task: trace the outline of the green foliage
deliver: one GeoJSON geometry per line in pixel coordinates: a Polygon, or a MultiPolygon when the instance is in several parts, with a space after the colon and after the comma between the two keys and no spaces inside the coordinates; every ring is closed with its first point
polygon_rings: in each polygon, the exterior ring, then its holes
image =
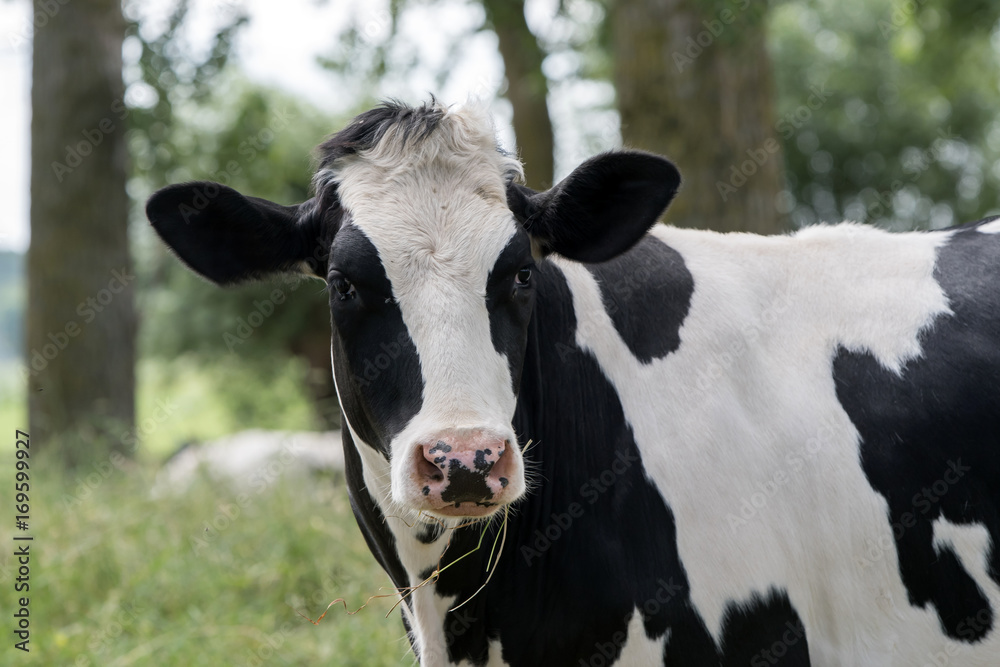
{"type": "Polygon", "coordinates": [[[773,10],[770,23],[772,52],[779,94],[777,128],[783,140],[788,195],[781,204],[797,225],[847,218],[897,229],[937,227],[976,219],[997,210],[1000,191],[1000,124],[995,120],[1000,101],[997,26],[998,6],[981,3],[964,3],[942,0],[908,3],[885,0],[816,0],[778,4],[773,10]]]}
{"type": "MultiPolygon", "coordinates": [[[[247,194],[291,205],[309,198],[312,148],[339,123],[291,96],[247,82],[228,63],[232,40],[247,18],[238,10],[226,15],[208,53],[193,57],[184,44],[189,21],[186,1],[179,0],[163,23],[138,19],[140,4],[130,6],[136,18],[126,45],[130,111],[129,148],[134,169],[129,188],[134,201],[132,236],[137,258],[140,322],[139,356],[169,359],[194,352],[203,364],[217,366],[220,377],[236,364],[219,359],[232,356],[251,370],[237,386],[216,386],[222,392],[236,395],[242,387],[260,387],[272,374],[271,368],[303,359],[320,368],[329,364],[329,319],[323,282],[285,279],[223,291],[192,274],[160,243],[144,218],[143,203],[154,190],[167,184],[195,180],[214,180],[247,194]]],[[[327,426],[336,422],[336,407],[331,395],[329,371],[324,379],[302,371],[303,381],[313,392],[294,392],[295,397],[317,398],[315,408],[327,426]]],[[[240,409],[238,421],[213,419],[214,428],[192,428],[200,433],[218,435],[222,423],[238,427],[263,426],[256,410],[240,409]]],[[[304,415],[298,429],[321,425],[315,418],[304,415]]]]}
{"type": "Polygon", "coordinates": [[[186,443],[207,441],[249,428],[296,431],[320,427],[312,411],[306,389],[307,368],[302,360],[279,355],[268,355],[253,364],[237,355],[224,355],[207,366],[197,354],[189,353],[172,359],[149,358],[140,361],[138,371],[137,426],[128,443],[141,442],[141,454],[160,461],[186,443]]]}
{"type": "MultiPolygon", "coordinates": [[[[272,284],[260,284],[223,292],[191,274],[164,248],[146,222],[142,206],[152,191],[167,184],[195,180],[214,180],[251,195],[289,204],[304,201],[309,195],[312,150],[338,123],[292,96],[246,82],[228,63],[233,38],[248,19],[236,10],[223,21],[209,51],[199,59],[184,50],[189,3],[178,0],[162,26],[133,22],[126,51],[134,55],[126,68],[130,106],[129,148],[134,170],[129,189],[137,206],[133,217],[133,238],[137,256],[142,324],[140,354],[171,356],[193,349],[210,355],[230,351],[222,336],[232,330],[277,288],[272,284]]],[[[278,286],[288,297],[239,349],[260,352],[325,322],[321,282],[304,289],[286,283],[278,286]]],[[[138,15],[140,5],[131,6],[131,15],[138,15]]]]}
{"type": "Polygon", "coordinates": [[[166,179],[179,164],[178,155],[170,148],[177,145],[178,109],[210,105],[210,100],[217,99],[219,81],[227,71],[234,38],[249,19],[236,5],[229,5],[229,14],[216,33],[208,52],[196,58],[185,41],[189,27],[189,0],[175,0],[162,26],[142,13],[149,6],[136,0],[129,0],[123,4],[123,12],[129,21],[123,50],[126,55],[124,77],[127,88],[126,99],[129,109],[129,148],[134,175],[150,181],[154,188],[167,184],[166,179]]]}
{"type": "MultiPolygon", "coordinates": [[[[332,600],[343,596],[352,611],[390,582],[371,556],[354,520],[343,480],[307,479],[276,481],[264,490],[241,490],[201,479],[183,494],[151,498],[152,470],[140,466],[122,470],[111,467],[108,476],[84,469],[72,478],[47,459],[33,459],[31,573],[31,652],[17,658],[24,665],[87,665],[110,667],[133,665],[295,665],[328,664],[364,667],[407,663],[408,643],[397,612],[385,619],[393,600],[377,600],[355,616],[345,615],[343,605],[334,605],[318,627],[296,614],[298,610],[315,620],[332,600]]],[[[0,555],[0,580],[8,586],[16,564],[10,549],[0,555]]],[[[0,526],[0,539],[11,545],[11,525],[0,526]]]]}

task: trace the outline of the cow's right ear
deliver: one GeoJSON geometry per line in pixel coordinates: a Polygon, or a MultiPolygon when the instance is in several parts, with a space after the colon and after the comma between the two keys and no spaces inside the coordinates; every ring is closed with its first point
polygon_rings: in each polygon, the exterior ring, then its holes
{"type": "Polygon", "coordinates": [[[509,185],[507,192],[508,206],[527,231],[538,254],[555,252],[573,260],[584,262],[602,262],[613,258],[629,249],[655,224],[677,192],[681,179],[678,171],[670,161],[657,155],[640,151],[615,151],[598,155],[583,163],[561,182],[549,190],[539,193],[516,184],[509,185]]]}
{"type": "Polygon", "coordinates": [[[297,206],[284,206],[259,198],[247,197],[224,185],[208,182],[193,182],[165,187],[152,195],[146,205],[147,217],[160,237],[191,269],[217,284],[229,285],[282,272],[299,272],[324,277],[327,249],[322,243],[322,216],[318,213],[313,198],[297,206]]]}

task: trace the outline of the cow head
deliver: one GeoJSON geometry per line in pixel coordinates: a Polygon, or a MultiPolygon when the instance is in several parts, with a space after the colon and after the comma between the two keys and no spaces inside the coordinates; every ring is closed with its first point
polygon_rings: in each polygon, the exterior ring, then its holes
{"type": "Polygon", "coordinates": [[[294,207],[242,195],[223,185],[201,182],[170,186],[152,195],[146,213],[159,235],[190,268],[218,284],[233,284],[279,272],[300,271],[326,280],[329,287],[335,383],[346,421],[361,456],[366,484],[384,509],[422,511],[442,517],[483,517],[520,497],[526,489],[523,459],[511,425],[534,298],[534,263],[550,251],[584,262],[604,262],[631,247],[660,216],[679,186],[679,176],[671,162],[640,152],[607,153],[587,161],[553,189],[540,194],[519,185],[520,163],[496,149],[493,125],[487,113],[474,104],[454,111],[436,104],[415,108],[389,104],[365,113],[320,146],[314,198],[294,207]]]}

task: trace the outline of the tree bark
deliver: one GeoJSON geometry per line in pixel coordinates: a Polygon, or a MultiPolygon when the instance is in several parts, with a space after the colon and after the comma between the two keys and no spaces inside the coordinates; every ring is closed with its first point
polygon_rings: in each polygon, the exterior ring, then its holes
{"type": "Polygon", "coordinates": [[[783,186],[781,153],[775,126],[774,89],[771,64],[765,45],[765,4],[744,0],[618,0],[612,4],[614,75],[625,145],[663,154],[675,161],[684,178],[682,189],[666,215],[666,222],[679,226],[775,234],[786,229],[786,220],[776,209],[776,199],[783,186]]]}
{"type": "Polygon", "coordinates": [[[101,462],[112,451],[131,452],[128,435],[134,431],[135,345],[134,285],[127,236],[128,219],[126,128],[121,52],[125,26],[119,0],[60,3],[36,1],[33,49],[30,208],[31,242],[27,257],[28,295],[25,351],[29,398],[29,421],[33,445],[50,450],[71,466],[101,462]]]}
{"type": "Polygon", "coordinates": [[[541,67],[545,54],[526,24],[523,0],[482,0],[487,17],[498,37],[500,52],[504,62],[507,82],[506,96],[513,106],[513,124],[519,155],[525,167],[526,184],[537,190],[548,189],[552,185],[554,169],[554,145],[553,130],[547,106],[548,84],[541,67]]]}

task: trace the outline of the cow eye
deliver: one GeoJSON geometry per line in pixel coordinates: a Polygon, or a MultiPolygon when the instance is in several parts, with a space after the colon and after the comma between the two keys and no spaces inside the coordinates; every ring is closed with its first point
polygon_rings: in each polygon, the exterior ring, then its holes
{"type": "Polygon", "coordinates": [[[518,286],[525,286],[529,285],[532,273],[531,268],[527,267],[522,267],[524,268],[519,269],[516,275],[515,282],[518,286]]]}
{"type": "Polygon", "coordinates": [[[355,298],[356,294],[356,290],[354,286],[346,277],[341,274],[335,274],[330,276],[329,281],[330,285],[334,288],[339,295],[341,300],[347,300],[355,298]]]}

